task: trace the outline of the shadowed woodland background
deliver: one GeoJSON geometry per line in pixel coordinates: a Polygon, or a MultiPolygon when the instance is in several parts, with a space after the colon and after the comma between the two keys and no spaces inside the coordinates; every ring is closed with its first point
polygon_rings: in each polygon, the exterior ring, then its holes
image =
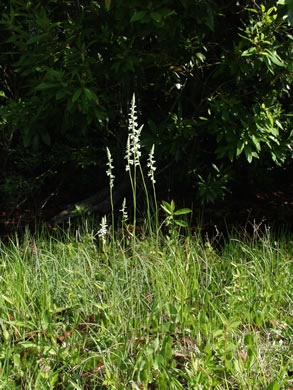
{"type": "Polygon", "coordinates": [[[128,131],[128,113],[132,93],[136,95],[139,123],[145,125],[142,132],[143,162],[154,143],[155,149],[158,199],[175,198],[178,204],[202,208],[214,218],[230,217],[235,220],[266,216],[270,221],[289,222],[293,210],[292,125],[292,97],[293,55],[292,42],[293,0],[265,1],[173,0],[140,1],[136,0],[76,1],[23,1],[11,0],[0,3],[0,122],[1,220],[3,226],[25,223],[36,216],[48,220],[69,204],[79,201],[107,187],[106,164],[106,145],[111,150],[117,183],[123,182],[125,173],[125,148],[128,131]]]}

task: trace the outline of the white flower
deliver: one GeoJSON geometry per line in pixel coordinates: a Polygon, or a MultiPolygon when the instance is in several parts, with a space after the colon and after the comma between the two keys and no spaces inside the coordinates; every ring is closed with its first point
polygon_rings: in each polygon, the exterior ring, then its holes
{"type": "Polygon", "coordinates": [[[114,166],[112,165],[113,161],[110,151],[107,146],[106,150],[107,150],[108,163],[107,161],[108,170],[106,172],[107,176],[109,176],[110,184],[110,188],[112,189],[114,185],[114,180],[115,176],[112,173],[113,168],[114,170],[114,166]]]}
{"type": "Polygon", "coordinates": [[[129,124],[128,128],[129,130],[129,134],[127,142],[127,147],[125,159],[127,160],[126,171],[130,171],[130,166],[133,165],[138,166],[140,157],[141,157],[141,153],[140,148],[141,148],[140,141],[140,137],[143,126],[138,128],[137,118],[136,113],[135,98],[134,94],[131,103],[130,111],[129,116],[129,124]]]}
{"type": "Polygon", "coordinates": [[[122,208],[119,210],[122,214],[122,221],[125,222],[128,220],[128,216],[126,206],[126,198],[123,199],[122,208]]]}
{"type": "Polygon", "coordinates": [[[126,167],[126,171],[129,171],[130,169],[130,165],[133,165],[133,160],[131,158],[131,153],[130,142],[130,138],[128,135],[127,141],[126,154],[125,158],[127,162],[126,167]]]}
{"type": "Polygon", "coordinates": [[[155,146],[153,145],[149,154],[147,166],[149,169],[148,175],[150,178],[153,184],[157,183],[154,177],[154,173],[156,169],[155,165],[154,154],[154,150],[155,146]]]}
{"type": "Polygon", "coordinates": [[[102,219],[102,220],[100,224],[100,228],[98,232],[98,234],[97,232],[99,238],[102,239],[104,246],[106,242],[107,228],[107,220],[105,215],[102,219]]]}

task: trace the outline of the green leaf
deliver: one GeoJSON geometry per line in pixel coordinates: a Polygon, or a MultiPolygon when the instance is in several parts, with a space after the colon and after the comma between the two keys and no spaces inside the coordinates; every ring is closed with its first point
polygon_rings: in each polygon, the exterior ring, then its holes
{"type": "Polygon", "coordinates": [[[89,100],[96,100],[97,98],[97,97],[94,92],[93,92],[89,89],[88,88],[84,88],[84,92],[86,96],[88,99],[89,100]]]}
{"type": "Polygon", "coordinates": [[[249,8],[245,8],[245,10],[256,13],[257,13],[259,12],[255,9],[249,8]]]}
{"type": "Polygon", "coordinates": [[[241,56],[244,57],[248,57],[254,55],[256,52],[256,48],[254,47],[252,47],[242,52],[241,56]]]}
{"type": "MultiPolygon", "coordinates": [[[[199,52],[198,52],[195,54],[198,59],[202,62],[204,62],[206,59],[205,55],[199,52]]],[[[205,120],[207,119],[205,118],[204,118],[205,120]]],[[[200,119],[202,119],[201,117],[200,119]]]]}
{"type": "Polygon", "coordinates": [[[33,348],[38,346],[34,343],[29,341],[22,341],[24,342],[19,342],[19,344],[23,346],[25,348],[33,348]]]}
{"type": "Polygon", "coordinates": [[[3,294],[1,294],[1,297],[6,301],[12,305],[14,304],[13,300],[10,298],[9,298],[3,294]]]}
{"type": "Polygon", "coordinates": [[[57,84],[55,83],[40,83],[39,85],[35,87],[35,90],[45,90],[55,88],[57,87],[57,84]]]}
{"type": "Polygon", "coordinates": [[[280,390],[280,386],[279,386],[278,382],[275,381],[271,383],[266,389],[267,390],[280,390]]]}
{"type": "Polygon", "coordinates": [[[253,158],[252,151],[251,147],[248,145],[246,145],[244,149],[244,151],[246,158],[249,163],[251,163],[253,158]]]}
{"type": "Polygon", "coordinates": [[[41,322],[43,329],[47,330],[50,324],[51,317],[48,310],[45,310],[42,315],[42,316],[41,322]]]}
{"type": "Polygon", "coordinates": [[[139,12],[135,12],[132,17],[131,16],[130,22],[134,22],[143,20],[145,16],[148,13],[145,11],[137,11],[139,12]]]}
{"type": "Polygon", "coordinates": [[[172,214],[174,212],[175,208],[175,203],[173,199],[171,202],[171,206],[170,204],[171,208],[172,214]]]}
{"type": "Polygon", "coordinates": [[[174,220],[175,224],[181,227],[187,228],[188,226],[187,222],[182,220],[175,220],[175,222],[174,220]]]}
{"type": "Polygon", "coordinates": [[[151,14],[151,18],[158,23],[160,23],[162,19],[162,15],[160,13],[156,12],[152,12],[151,14]]]}
{"type": "Polygon", "coordinates": [[[174,215],[181,215],[188,214],[192,212],[192,210],[188,208],[183,208],[181,209],[180,209],[174,212],[174,215]]]}
{"type": "Polygon", "coordinates": [[[56,93],[56,100],[60,100],[64,98],[66,95],[66,90],[62,89],[60,91],[59,89],[56,93]]]}
{"type": "Polygon", "coordinates": [[[241,154],[244,148],[244,143],[242,141],[238,141],[237,145],[236,154],[237,157],[241,154]]]}
{"type": "Polygon", "coordinates": [[[172,209],[171,204],[170,204],[167,202],[163,200],[162,203],[161,208],[170,215],[172,214],[172,209]]]}
{"type": "Polygon", "coordinates": [[[170,335],[166,337],[165,337],[162,344],[162,349],[161,353],[165,360],[165,362],[168,362],[172,356],[172,350],[173,340],[171,336],[170,335]]]}
{"type": "Polygon", "coordinates": [[[16,354],[15,352],[13,356],[14,366],[17,367],[21,367],[21,363],[20,354],[18,353],[16,354]]]}
{"type": "Polygon", "coordinates": [[[169,8],[163,8],[158,11],[163,17],[165,17],[169,16],[175,13],[175,11],[169,8]]]}
{"type": "Polygon", "coordinates": [[[276,52],[272,52],[268,50],[266,50],[266,51],[268,55],[268,56],[273,63],[278,66],[283,67],[285,66],[284,62],[282,60],[278,55],[276,52]]]}
{"type": "Polygon", "coordinates": [[[249,335],[246,335],[244,339],[244,343],[246,346],[250,346],[252,349],[254,344],[253,336],[251,334],[247,334],[249,335]]]}
{"type": "Polygon", "coordinates": [[[171,215],[171,212],[169,208],[164,205],[161,205],[161,208],[169,215],[171,215]]]}
{"type": "Polygon", "coordinates": [[[30,45],[36,42],[38,42],[42,40],[42,39],[47,37],[47,34],[43,34],[39,35],[35,35],[30,38],[26,43],[28,45],[30,45]]]}
{"type": "Polygon", "coordinates": [[[81,89],[83,88],[78,88],[75,92],[72,98],[72,103],[74,103],[80,96],[83,90],[81,89]]]}
{"type": "Polygon", "coordinates": [[[238,328],[239,324],[240,326],[242,322],[240,321],[235,321],[231,323],[229,323],[227,324],[229,329],[234,329],[238,328]]]}

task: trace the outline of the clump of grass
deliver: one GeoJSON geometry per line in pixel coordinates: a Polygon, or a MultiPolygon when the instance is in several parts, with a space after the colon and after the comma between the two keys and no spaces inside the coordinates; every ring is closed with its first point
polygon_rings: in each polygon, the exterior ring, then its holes
{"type": "MultiPolygon", "coordinates": [[[[140,159],[140,147],[133,147],[137,129],[134,99],[131,108],[130,127],[135,134],[128,140],[129,152],[127,159],[134,198],[134,215],[131,227],[126,212],[126,202],[122,207],[122,230],[114,232],[114,206],[112,201],[111,227],[105,216],[99,224],[95,221],[84,220],[78,229],[69,228],[65,231],[57,228],[53,235],[45,231],[33,236],[28,231],[20,241],[17,236],[8,243],[0,243],[0,387],[4,389],[224,389],[284,389],[292,386],[292,267],[293,261],[292,238],[288,235],[276,240],[268,229],[262,236],[256,230],[251,240],[232,234],[219,249],[213,241],[188,232],[184,236],[179,231],[188,224],[180,217],[189,212],[188,208],[176,210],[174,202],[163,202],[162,207],[166,214],[164,234],[158,225],[158,210],[150,208],[150,199],[155,197],[154,168],[150,176],[153,195],[148,194],[146,182],[143,181],[147,199],[147,231],[139,236],[135,233],[136,217],[136,182],[138,173],[143,177],[140,159]]],[[[114,183],[112,159],[108,150],[108,172],[111,192],[114,183]]],[[[155,168],[153,153],[147,162],[155,168]]]]}

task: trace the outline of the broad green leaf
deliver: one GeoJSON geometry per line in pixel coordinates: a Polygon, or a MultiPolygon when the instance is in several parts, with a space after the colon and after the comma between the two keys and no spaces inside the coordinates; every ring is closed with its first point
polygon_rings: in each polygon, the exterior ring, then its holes
{"type": "Polygon", "coordinates": [[[275,381],[271,383],[266,389],[267,390],[279,390],[280,388],[279,384],[277,384],[279,383],[275,381]]]}
{"type": "Polygon", "coordinates": [[[219,329],[217,330],[212,333],[214,339],[215,338],[216,338],[223,335],[224,331],[225,330],[219,329]]]}
{"type": "Polygon", "coordinates": [[[254,55],[256,52],[256,48],[254,47],[252,47],[242,52],[241,56],[245,57],[246,55],[246,57],[254,55]]]}
{"type": "Polygon", "coordinates": [[[260,150],[261,152],[261,147],[260,143],[257,138],[253,135],[251,138],[255,147],[259,153],[260,150]]]}
{"type": "Polygon", "coordinates": [[[14,366],[17,367],[21,367],[21,363],[20,354],[18,353],[14,353],[13,358],[14,366]]]}
{"type": "MultiPolygon", "coordinates": [[[[198,59],[202,62],[204,62],[206,59],[205,55],[199,52],[198,52],[195,54],[197,58],[200,58],[198,59]]],[[[205,120],[207,119],[205,118],[204,118],[205,120]]],[[[201,117],[200,119],[202,119],[201,117]]]]}
{"type": "Polygon", "coordinates": [[[247,334],[249,335],[246,335],[244,339],[244,343],[246,346],[250,346],[252,349],[254,344],[253,336],[251,334],[247,334]]]}
{"type": "Polygon", "coordinates": [[[283,126],[282,125],[279,121],[280,120],[275,120],[276,125],[281,129],[284,130],[283,126]]]}
{"type": "Polygon", "coordinates": [[[37,87],[36,85],[35,90],[45,90],[55,88],[57,87],[56,83],[51,83],[47,82],[49,83],[40,83],[37,87]]]}
{"type": "Polygon", "coordinates": [[[139,12],[135,12],[132,17],[131,16],[130,22],[134,22],[143,20],[145,16],[148,13],[145,11],[137,11],[139,12]]]}
{"type": "Polygon", "coordinates": [[[89,89],[88,88],[84,88],[84,92],[88,99],[89,100],[96,100],[97,98],[97,97],[94,92],[93,92],[89,89]]]}
{"type": "Polygon", "coordinates": [[[245,145],[244,144],[242,141],[238,141],[236,152],[236,156],[238,157],[242,152],[244,148],[245,145]]]}
{"type": "Polygon", "coordinates": [[[171,202],[171,208],[172,214],[174,212],[175,208],[175,203],[173,199],[171,202]]]}
{"type": "Polygon", "coordinates": [[[230,323],[228,323],[228,328],[233,329],[234,329],[238,328],[239,324],[240,326],[242,322],[240,321],[234,321],[230,323]]]}
{"type": "Polygon", "coordinates": [[[175,224],[181,227],[187,228],[188,226],[187,222],[182,220],[175,220],[175,222],[174,220],[175,224]]]}
{"type": "Polygon", "coordinates": [[[174,212],[174,215],[181,215],[188,214],[192,212],[192,210],[188,208],[183,208],[181,209],[180,209],[174,212]]]}
{"type": "Polygon", "coordinates": [[[80,96],[83,90],[81,89],[83,88],[78,88],[75,92],[72,98],[72,103],[74,103],[80,96]]]}
{"type": "Polygon", "coordinates": [[[249,163],[251,163],[253,158],[252,151],[251,147],[248,145],[246,145],[244,149],[244,151],[246,158],[249,163]]]}

